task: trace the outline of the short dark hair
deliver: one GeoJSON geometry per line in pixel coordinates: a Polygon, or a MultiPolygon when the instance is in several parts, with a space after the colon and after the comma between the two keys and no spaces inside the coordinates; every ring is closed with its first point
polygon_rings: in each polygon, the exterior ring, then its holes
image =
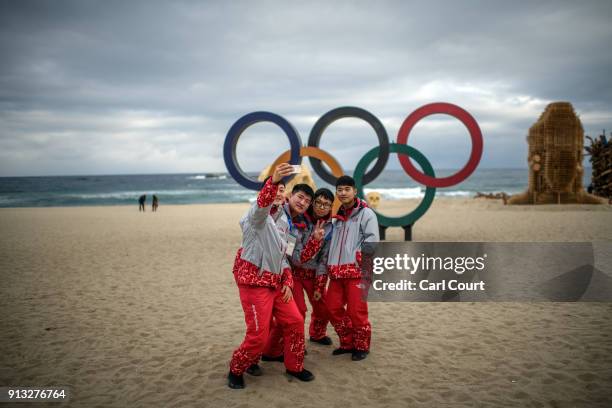
{"type": "MultiPolygon", "coordinates": [[[[262,187],[266,184],[266,182],[273,176],[269,176],[267,177],[263,180],[262,187]]],[[[286,186],[286,184],[284,180],[285,179],[281,179],[278,184],[280,185],[281,184],[284,186],[286,186]]]]}
{"type": "Polygon", "coordinates": [[[308,195],[311,199],[312,200],[314,196],[314,192],[312,188],[307,184],[301,183],[302,184],[297,184],[293,187],[292,191],[292,195],[298,192],[302,192],[308,195]]]}
{"type": "Polygon", "coordinates": [[[330,190],[326,188],[320,188],[315,192],[314,197],[315,201],[318,197],[322,197],[332,202],[334,201],[334,195],[331,190],[330,190]]]}
{"type": "Polygon", "coordinates": [[[355,187],[355,182],[353,178],[347,175],[342,175],[344,176],[339,177],[336,182],[336,188],[340,186],[346,186],[355,187]]]}

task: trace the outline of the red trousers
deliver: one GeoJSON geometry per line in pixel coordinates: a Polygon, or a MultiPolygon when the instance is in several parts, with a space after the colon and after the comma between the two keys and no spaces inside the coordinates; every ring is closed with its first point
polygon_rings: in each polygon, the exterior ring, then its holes
{"type": "Polygon", "coordinates": [[[317,340],[326,336],[327,325],[329,321],[329,317],[327,307],[325,302],[326,292],[322,293],[322,297],[317,301],[314,300],[315,283],[315,279],[304,279],[293,277],[293,296],[298,309],[304,318],[306,317],[307,307],[304,296],[304,290],[312,307],[311,319],[309,329],[309,336],[317,340]]]}
{"type": "Polygon", "coordinates": [[[368,320],[368,309],[367,302],[362,299],[364,287],[361,278],[340,278],[338,279],[330,279],[329,286],[327,292],[326,303],[328,308],[330,320],[340,339],[340,347],[344,349],[354,349],[360,351],[369,351],[371,336],[371,326],[368,320]]]}
{"type": "Polygon", "coordinates": [[[238,285],[241,303],[245,314],[246,334],[242,344],[234,351],[230,364],[230,370],[237,375],[241,375],[250,365],[258,362],[262,354],[274,356],[284,354],[284,362],[287,369],[298,372],[303,369],[304,349],[304,320],[293,300],[287,303],[283,302],[280,288],[274,289],[267,287],[261,287],[238,285]],[[284,341],[284,347],[279,352],[275,348],[274,340],[278,335],[290,341],[284,341]]]}

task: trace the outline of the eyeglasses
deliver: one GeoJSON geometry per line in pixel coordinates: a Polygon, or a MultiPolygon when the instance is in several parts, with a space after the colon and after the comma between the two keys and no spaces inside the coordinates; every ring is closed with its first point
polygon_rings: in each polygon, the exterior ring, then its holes
{"type": "Polygon", "coordinates": [[[319,201],[315,201],[314,203],[314,207],[315,206],[322,209],[326,209],[331,207],[332,205],[331,203],[327,203],[319,201]]]}

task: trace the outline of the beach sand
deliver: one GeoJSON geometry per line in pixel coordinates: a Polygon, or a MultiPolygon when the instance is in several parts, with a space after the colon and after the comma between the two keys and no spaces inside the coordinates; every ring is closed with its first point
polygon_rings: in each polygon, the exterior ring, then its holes
{"type": "MultiPolygon", "coordinates": [[[[282,363],[262,363],[263,377],[245,376],[246,390],[229,390],[225,384],[229,358],[244,336],[244,319],[230,267],[241,238],[238,221],[247,204],[163,206],[158,213],[140,213],[134,207],[107,207],[0,209],[0,325],[0,386],[69,386],[73,393],[70,406],[128,407],[257,406],[278,407],[301,406],[343,407],[350,406],[454,406],[612,407],[612,303],[370,303],[370,319],[373,325],[372,352],[365,361],[352,362],[349,356],[331,357],[331,348],[307,342],[306,367],[314,372],[317,380],[305,384],[287,379],[282,363]]],[[[595,241],[600,255],[596,267],[612,277],[612,206],[565,206],[509,207],[496,200],[438,199],[413,229],[415,241],[595,241]]],[[[405,212],[418,204],[414,201],[385,203],[387,214],[405,212]]],[[[387,240],[401,240],[404,232],[398,228],[388,230],[387,240]]],[[[337,344],[331,325],[328,331],[337,344]]]]}

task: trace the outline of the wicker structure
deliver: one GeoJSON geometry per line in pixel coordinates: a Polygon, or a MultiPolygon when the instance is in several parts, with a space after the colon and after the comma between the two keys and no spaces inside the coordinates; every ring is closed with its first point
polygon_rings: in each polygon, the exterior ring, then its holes
{"type": "Polygon", "coordinates": [[[590,161],[592,166],[592,182],[591,186],[593,194],[612,200],[612,138],[606,139],[605,131],[597,138],[593,139],[589,136],[585,137],[590,140],[590,146],[584,147],[590,157],[590,161]]]}
{"type": "Polygon", "coordinates": [[[582,166],[584,142],[584,131],[581,123],[572,106],[569,102],[556,102],[548,105],[538,120],[530,129],[527,137],[528,147],[529,182],[527,192],[510,197],[508,204],[563,204],[568,203],[601,204],[602,200],[586,192],[582,184],[583,170],[582,166]]]}

